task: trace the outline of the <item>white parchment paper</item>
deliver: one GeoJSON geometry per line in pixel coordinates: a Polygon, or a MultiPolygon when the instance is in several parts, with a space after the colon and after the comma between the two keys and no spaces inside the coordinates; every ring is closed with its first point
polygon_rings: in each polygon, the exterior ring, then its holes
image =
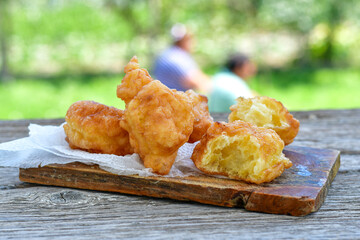
{"type": "MultiPolygon", "coordinates": [[[[123,156],[119,156],[107,154],[103,154],[89,153],[85,151],[71,149],[65,139],[65,133],[62,126],[42,126],[34,124],[29,124],[29,137],[24,138],[0,144],[0,166],[6,167],[29,168],[34,168],[51,164],[64,164],[72,162],[79,162],[87,164],[98,164],[103,169],[109,172],[120,175],[130,175],[137,174],[141,176],[156,176],[149,168],[145,168],[141,160],[137,154],[123,156]]],[[[177,157],[168,177],[196,175],[203,175],[194,165],[190,158],[196,144],[185,143],[179,150],[177,157]]]]}

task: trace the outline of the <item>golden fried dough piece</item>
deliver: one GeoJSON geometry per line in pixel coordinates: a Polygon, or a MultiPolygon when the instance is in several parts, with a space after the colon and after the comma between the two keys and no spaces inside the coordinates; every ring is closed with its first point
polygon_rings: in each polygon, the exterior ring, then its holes
{"type": "Polygon", "coordinates": [[[126,74],[122,80],[121,84],[117,86],[117,97],[122,99],[125,103],[127,106],[129,102],[129,101],[134,98],[141,89],[143,86],[147,84],[153,80],[146,69],[140,69],[140,67],[138,63],[138,59],[135,55],[125,67],[124,69],[125,73],[126,74]]]}
{"type": "Polygon", "coordinates": [[[294,118],[284,106],[282,103],[274,99],[268,97],[262,96],[263,97],[245,98],[239,97],[236,104],[230,107],[231,113],[229,116],[229,122],[232,122],[236,120],[240,120],[254,124],[259,127],[263,127],[275,130],[282,140],[284,141],[285,145],[292,143],[298,132],[300,124],[298,120],[294,118]]]}
{"type": "Polygon", "coordinates": [[[193,131],[189,138],[188,142],[193,143],[200,140],[202,136],[206,133],[207,130],[213,122],[213,118],[210,115],[208,107],[208,100],[206,96],[199,94],[195,93],[193,90],[189,90],[184,93],[190,98],[191,103],[192,101],[193,109],[193,113],[195,118],[193,126],[193,131]]]}
{"type": "Polygon", "coordinates": [[[155,173],[162,174],[167,174],[170,170],[173,163],[176,157],[178,149],[188,140],[193,128],[194,117],[192,113],[192,105],[184,93],[180,93],[171,90],[157,80],[154,80],[143,87],[134,98],[128,103],[124,116],[124,120],[121,124],[129,133],[131,145],[134,147],[135,152],[139,154],[144,163],[145,167],[152,168],[155,173]]]}
{"type": "Polygon", "coordinates": [[[130,145],[128,132],[120,126],[120,121],[122,120],[123,112],[122,110],[91,101],[78,101],[71,105],[67,112],[65,119],[67,123],[63,126],[67,136],[66,140],[68,141],[71,148],[76,149],[80,149],[95,153],[101,153],[123,155],[134,153],[133,149],[130,145]]]}
{"type": "Polygon", "coordinates": [[[257,127],[249,123],[241,121],[236,121],[231,123],[224,123],[216,122],[208,128],[207,132],[195,148],[191,158],[198,169],[209,174],[223,175],[233,179],[243,180],[249,182],[259,184],[265,182],[269,182],[281,175],[284,170],[292,166],[291,162],[282,152],[284,144],[274,130],[257,127]]]}

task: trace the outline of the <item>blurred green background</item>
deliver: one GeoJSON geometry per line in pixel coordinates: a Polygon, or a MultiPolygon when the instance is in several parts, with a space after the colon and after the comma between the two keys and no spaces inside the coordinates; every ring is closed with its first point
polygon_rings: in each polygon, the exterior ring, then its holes
{"type": "Polygon", "coordinates": [[[229,53],[239,51],[248,54],[257,63],[259,71],[250,84],[253,89],[262,95],[273,97],[281,101],[291,110],[331,109],[336,108],[360,108],[360,98],[356,95],[360,88],[360,1],[354,0],[339,1],[331,0],[184,0],[180,1],[164,0],[101,1],[93,0],[84,1],[48,0],[21,1],[17,0],[0,0],[0,119],[43,118],[64,117],[67,109],[74,101],[87,99],[122,108],[123,102],[116,98],[116,86],[120,83],[123,76],[123,68],[132,55],[137,55],[142,67],[151,69],[153,58],[170,44],[169,30],[174,23],[180,22],[186,24],[195,34],[197,43],[194,57],[205,72],[211,75],[220,69],[229,53]]]}

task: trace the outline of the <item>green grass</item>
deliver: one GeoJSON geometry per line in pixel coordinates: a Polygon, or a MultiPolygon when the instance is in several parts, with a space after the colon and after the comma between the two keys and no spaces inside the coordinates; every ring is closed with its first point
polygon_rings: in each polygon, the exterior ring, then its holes
{"type": "MultiPolygon", "coordinates": [[[[57,118],[64,117],[69,106],[74,102],[80,100],[92,100],[120,108],[124,108],[123,102],[116,97],[116,86],[120,83],[122,76],[86,76],[58,77],[50,79],[18,79],[12,82],[6,83],[0,83],[0,99],[1,103],[0,114],[0,119],[57,118]]],[[[360,98],[357,93],[360,89],[360,70],[354,70],[317,69],[319,70],[291,70],[274,72],[260,73],[251,83],[252,88],[262,95],[266,95],[277,99],[283,102],[285,106],[292,110],[332,109],[347,108],[360,108],[360,98]]]]}
{"type": "Polygon", "coordinates": [[[259,74],[250,84],[252,88],[262,95],[266,95],[282,101],[287,108],[291,110],[308,110],[325,109],[360,108],[360,99],[358,91],[360,90],[360,71],[348,69],[319,69],[315,70],[291,70],[259,74]]]}
{"type": "Polygon", "coordinates": [[[116,97],[116,86],[121,82],[121,77],[101,77],[85,80],[79,77],[67,78],[48,81],[31,79],[20,80],[0,85],[0,99],[1,103],[0,114],[0,119],[12,119],[35,118],[55,118],[64,117],[69,106],[74,102],[80,100],[91,100],[95,101],[119,108],[124,108],[124,103],[116,97]]]}

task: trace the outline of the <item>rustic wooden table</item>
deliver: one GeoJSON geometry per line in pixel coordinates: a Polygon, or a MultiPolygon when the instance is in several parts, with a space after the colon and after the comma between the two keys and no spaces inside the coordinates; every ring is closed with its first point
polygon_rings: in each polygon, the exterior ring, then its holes
{"type": "MultiPolygon", "coordinates": [[[[191,239],[195,238],[224,239],[235,238],[250,239],[287,239],[292,238],[301,239],[328,238],[353,239],[360,239],[360,109],[353,110],[335,110],[300,112],[293,113],[301,122],[300,132],[293,145],[341,150],[341,167],[329,191],[325,202],[318,212],[302,217],[297,217],[250,212],[243,209],[219,207],[194,203],[119,194],[54,187],[25,183],[18,180],[18,169],[0,167],[0,239],[21,238],[72,239],[133,238],[162,239],[191,239]]],[[[30,122],[45,125],[58,125],[64,121],[64,119],[0,121],[0,143],[27,136],[28,132],[27,127],[30,122]]],[[[215,120],[226,120],[226,114],[213,114],[215,120]]]]}

